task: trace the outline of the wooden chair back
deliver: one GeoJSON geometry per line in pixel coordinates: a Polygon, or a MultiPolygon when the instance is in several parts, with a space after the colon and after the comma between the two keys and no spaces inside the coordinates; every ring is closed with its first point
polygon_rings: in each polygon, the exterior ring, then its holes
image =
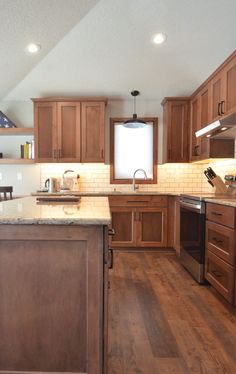
{"type": "Polygon", "coordinates": [[[13,187],[11,186],[0,186],[0,202],[2,199],[2,193],[4,197],[4,200],[7,200],[9,196],[9,200],[10,199],[14,198],[12,197],[13,187]]]}

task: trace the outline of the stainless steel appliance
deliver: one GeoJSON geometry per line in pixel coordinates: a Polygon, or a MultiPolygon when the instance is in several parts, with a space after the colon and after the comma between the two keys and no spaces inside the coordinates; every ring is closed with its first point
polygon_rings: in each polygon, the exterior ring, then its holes
{"type": "Polygon", "coordinates": [[[180,262],[191,274],[199,283],[204,283],[204,271],[205,249],[205,202],[202,200],[204,196],[198,195],[194,196],[186,195],[181,195],[180,200],[180,262]]]}
{"type": "Polygon", "coordinates": [[[48,190],[49,193],[52,193],[57,191],[57,178],[51,178],[53,177],[49,178],[45,181],[45,186],[48,190]]]}

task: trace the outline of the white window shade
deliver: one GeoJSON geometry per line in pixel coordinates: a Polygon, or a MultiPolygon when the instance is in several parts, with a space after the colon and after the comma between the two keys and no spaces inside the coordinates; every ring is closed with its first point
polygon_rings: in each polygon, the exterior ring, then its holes
{"type": "MultiPolygon", "coordinates": [[[[141,168],[145,170],[148,178],[153,178],[153,123],[148,123],[144,128],[140,128],[134,129],[126,128],[120,123],[115,123],[114,130],[114,151],[115,179],[128,179],[132,178],[135,170],[141,168]]],[[[136,174],[138,178],[145,178],[142,172],[136,174]]]]}

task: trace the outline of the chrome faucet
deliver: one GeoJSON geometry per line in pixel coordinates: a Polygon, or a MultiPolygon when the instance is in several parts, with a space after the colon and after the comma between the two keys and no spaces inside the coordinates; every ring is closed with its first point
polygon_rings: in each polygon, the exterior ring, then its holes
{"type": "Polygon", "coordinates": [[[144,169],[137,169],[134,171],[133,178],[133,191],[136,191],[138,188],[139,187],[135,185],[135,176],[138,171],[142,171],[144,175],[144,178],[147,179],[147,175],[144,169]]]}

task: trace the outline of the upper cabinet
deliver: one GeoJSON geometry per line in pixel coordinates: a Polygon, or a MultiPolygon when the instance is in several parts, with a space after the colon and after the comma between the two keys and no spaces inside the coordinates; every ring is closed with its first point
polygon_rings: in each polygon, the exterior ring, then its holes
{"type": "Polygon", "coordinates": [[[72,98],[62,98],[56,99],[50,98],[48,99],[33,99],[34,103],[35,144],[35,156],[36,162],[104,162],[104,138],[105,116],[105,109],[106,99],[89,99],[85,100],[72,98]]]}
{"type": "Polygon", "coordinates": [[[234,158],[234,139],[224,138],[226,139],[217,139],[205,137],[196,138],[195,134],[197,131],[213,122],[236,111],[236,51],[235,51],[190,97],[185,97],[165,98],[162,103],[164,110],[163,114],[164,126],[163,136],[164,144],[164,162],[179,162],[196,161],[211,158],[234,158]],[[188,149],[189,144],[189,159],[186,155],[188,149]],[[188,106],[190,115],[188,118],[188,106]]]}
{"type": "Polygon", "coordinates": [[[81,112],[82,116],[81,116],[82,152],[82,162],[86,163],[99,162],[104,163],[104,132],[105,110],[105,102],[82,102],[81,112]]]}
{"type": "Polygon", "coordinates": [[[236,110],[236,56],[229,60],[223,68],[219,70],[219,72],[212,78],[210,82],[212,87],[212,101],[211,108],[212,120],[215,120],[236,110]]]}
{"type": "Polygon", "coordinates": [[[164,124],[163,133],[164,144],[163,161],[171,163],[172,162],[188,162],[189,158],[189,98],[170,98],[166,97],[162,102],[163,108],[163,120],[164,124]]]}

